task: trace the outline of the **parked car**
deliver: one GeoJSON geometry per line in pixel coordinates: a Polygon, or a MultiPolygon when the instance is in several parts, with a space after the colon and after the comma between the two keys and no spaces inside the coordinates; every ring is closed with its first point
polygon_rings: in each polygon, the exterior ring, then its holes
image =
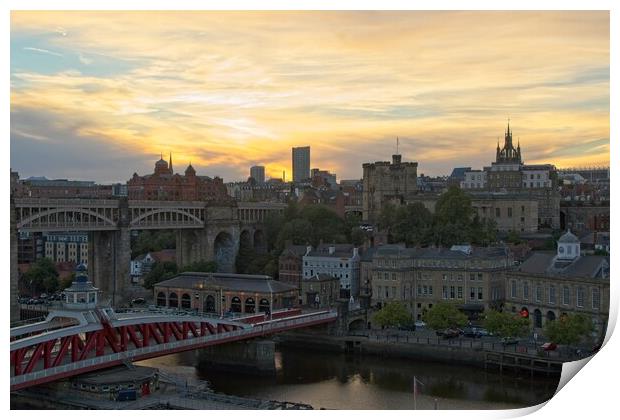
{"type": "Polygon", "coordinates": [[[542,345],[541,348],[544,351],[552,351],[557,349],[557,344],[552,342],[547,342],[542,345]]]}
{"type": "Polygon", "coordinates": [[[475,338],[479,338],[482,336],[479,329],[475,327],[465,327],[464,330],[463,335],[466,337],[475,338]]]}
{"type": "Polygon", "coordinates": [[[414,324],[416,328],[425,328],[427,325],[424,321],[420,320],[416,320],[414,324]]]}
{"type": "Polygon", "coordinates": [[[416,330],[416,326],[417,325],[409,323],[411,324],[398,325],[398,330],[409,331],[414,331],[416,330]]]}
{"type": "Polygon", "coordinates": [[[518,344],[519,339],[512,337],[503,337],[500,341],[502,344],[507,345],[514,345],[518,344]]]}
{"type": "Polygon", "coordinates": [[[481,337],[486,336],[492,336],[494,335],[486,330],[487,329],[482,328],[478,328],[478,332],[481,337]]]}
{"type": "Polygon", "coordinates": [[[133,305],[134,304],[139,304],[137,305],[145,304],[146,302],[146,300],[144,298],[140,297],[138,298],[136,298],[131,301],[133,305]]]}

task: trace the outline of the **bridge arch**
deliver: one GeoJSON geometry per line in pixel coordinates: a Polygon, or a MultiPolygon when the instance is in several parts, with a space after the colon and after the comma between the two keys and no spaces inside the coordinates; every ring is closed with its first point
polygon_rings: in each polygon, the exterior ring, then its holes
{"type": "Polygon", "coordinates": [[[366,322],[364,319],[360,318],[354,320],[349,323],[348,327],[348,331],[350,332],[357,331],[361,331],[365,329],[366,327],[366,322]]]}
{"type": "Polygon", "coordinates": [[[254,231],[253,239],[254,249],[256,253],[266,253],[267,251],[267,247],[266,238],[264,233],[262,229],[258,229],[254,231]]]}
{"type": "Polygon", "coordinates": [[[249,230],[245,229],[241,231],[240,236],[240,248],[252,248],[253,245],[252,236],[249,230]]]}
{"type": "Polygon", "coordinates": [[[214,259],[217,264],[217,268],[219,272],[232,272],[233,270],[235,259],[235,244],[232,235],[226,231],[219,232],[214,241],[214,259]]]}
{"type": "Polygon", "coordinates": [[[548,311],[546,315],[547,322],[552,321],[554,321],[556,318],[554,311],[548,311]]]}
{"type": "Polygon", "coordinates": [[[26,227],[36,221],[47,217],[49,222],[49,216],[56,215],[56,223],[77,223],[73,220],[67,221],[70,214],[72,218],[78,215],[80,219],[79,224],[82,220],[82,216],[86,215],[95,218],[95,222],[101,222],[105,225],[111,227],[116,227],[116,222],[105,216],[89,209],[76,207],[77,208],[66,208],[55,208],[46,210],[32,215],[21,220],[17,225],[18,229],[26,227]],[[58,221],[62,218],[62,222],[58,221]],[[64,216],[59,218],[58,216],[64,216]]]}
{"type": "Polygon", "coordinates": [[[182,216],[186,217],[192,221],[196,222],[199,224],[203,224],[204,222],[203,220],[189,212],[184,210],[172,208],[164,208],[160,209],[155,209],[147,211],[138,215],[138,216],[131,220],[130,226],[140,225],[141,221],[151,216],[168,213],[182,216]]]}

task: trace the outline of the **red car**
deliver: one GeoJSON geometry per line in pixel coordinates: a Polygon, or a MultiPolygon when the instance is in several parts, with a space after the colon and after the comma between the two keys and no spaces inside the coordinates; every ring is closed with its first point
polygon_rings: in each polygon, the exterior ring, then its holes
{"type": "Polygon", "coordinates": [[[547,342],[542,345],[541,348],[544,351],[552,351],[557,349],[557,344],[552,342],[547,342]]]}

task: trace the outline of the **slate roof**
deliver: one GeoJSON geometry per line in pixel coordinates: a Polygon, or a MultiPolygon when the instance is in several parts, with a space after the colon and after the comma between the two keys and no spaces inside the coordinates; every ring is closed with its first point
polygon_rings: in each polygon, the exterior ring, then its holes
{"type": "Polygon", "coordinates": [[[472,247],[470,254],[457,250],[452,250],[448,248],[424,248],[416,249],[414,256],[416,258],[441,259],[458,259],[481,258],[508,257],[509,253],[509,249],[502,247],[472,247]]]}
{"type": "Polygon", "coordinates": [[[537,274],[544,274],[557,276],[594,278],[601,277],[600,271],[603,266],[608,264],[603,256],[581,256],[573,261],[556,261],[556,253],[537,252],[533,254],[519,266],[518,271],[526,273],[537,274]]]}
{"type": "Polygon", "coordinates": [[[306,256],[315,257],[324,257],[345,258],[349,258],[353,257],[353,249],[357,247],[351,244],[320,244],[319,246],[309,252],[306,256]],[[329,247],[334,247],[335,249],[333,253],[329,253],[329,247]]]}
{"type": "Polygon", "coordinates": [[[204,288],[222,288],[228,291],[237,291],[263,293],[281,293],[298,289],[288,284],[274,280],[271,276],[222,273],[214,273],[184,272],[171,279],[157,283],[154,287],[165,287],[187,289],[197,289],[202,284],[204,288]]]}

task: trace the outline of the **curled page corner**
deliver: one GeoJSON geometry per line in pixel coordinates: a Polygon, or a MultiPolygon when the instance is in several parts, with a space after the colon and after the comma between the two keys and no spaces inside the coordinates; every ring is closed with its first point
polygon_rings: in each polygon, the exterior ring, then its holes
{"type": "Polygon", "coordinates": [[[563,363],[561,375],[554,397],[580,370],[596,355],[592,355],[590,356],[579,360],[568,362],[563,363]]]}

